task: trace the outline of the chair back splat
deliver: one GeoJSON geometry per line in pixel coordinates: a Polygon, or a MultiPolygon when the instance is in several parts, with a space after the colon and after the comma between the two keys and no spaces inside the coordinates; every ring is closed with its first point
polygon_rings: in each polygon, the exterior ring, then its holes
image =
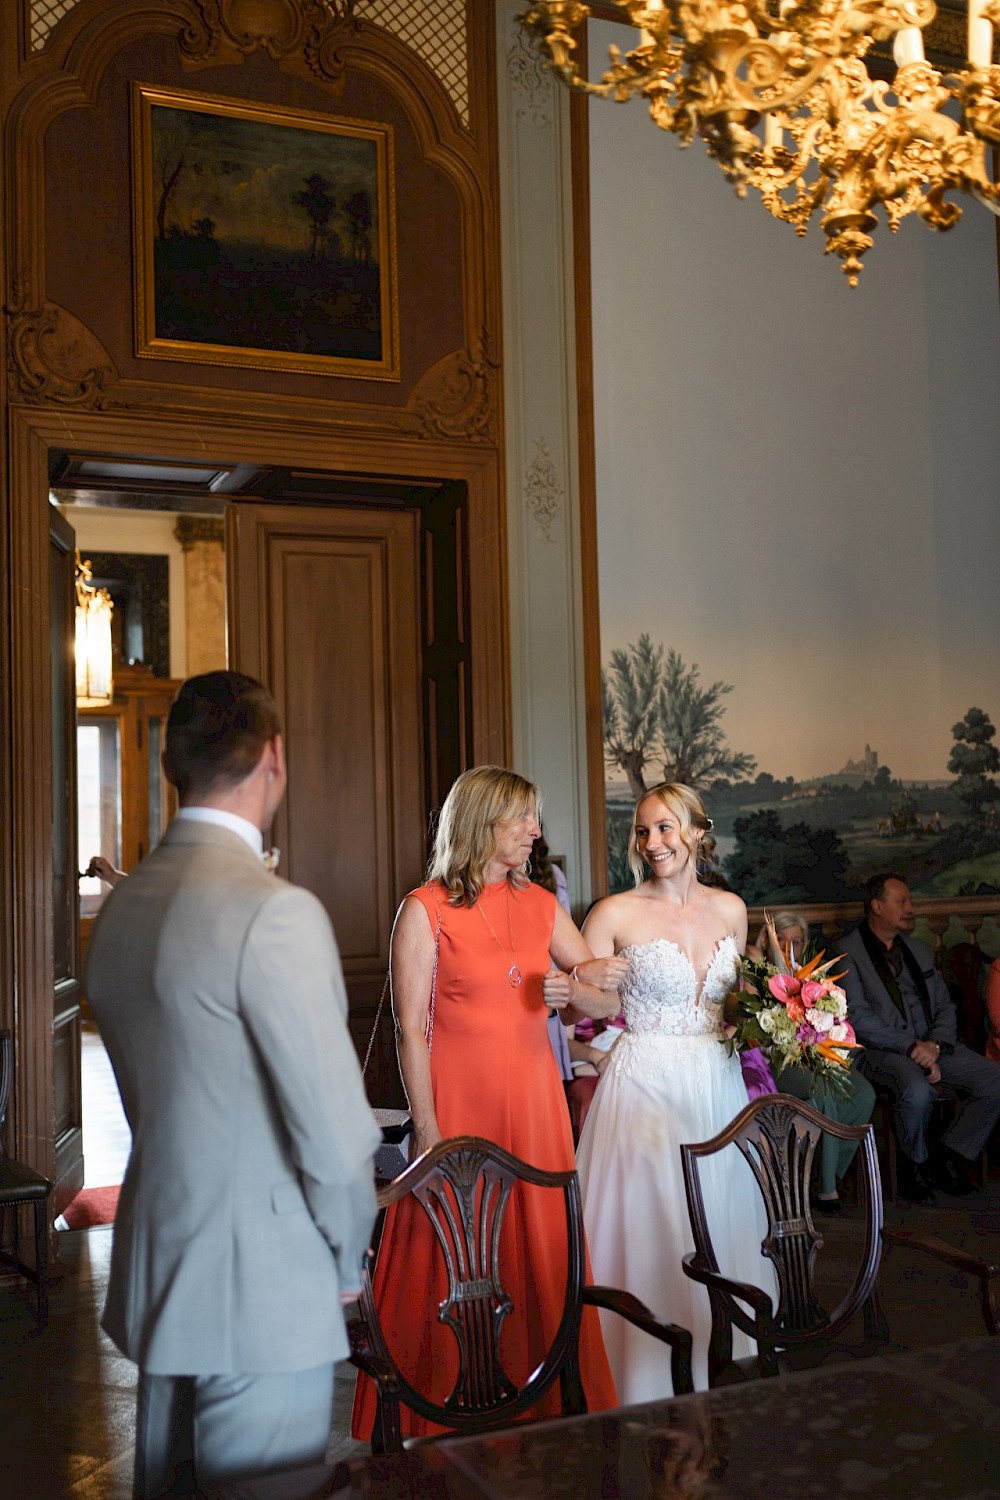
{"type": "MultiPolygon", "coordinates": [[[[583,1220],[579,1184],[575,1171],[548,1172],[531,1166],[483,1138],[464,1136],[441,1142],[378,1193],[382,1209],[412,1194],[430,1221],[448,1284],[436,1307],[438,1320],[454,1336],[459,1362],[452,1390],[441,1402],[416,1387],[399,1366],[380,1323],[369,1274],[365,1272],[359,1304],[360,1317],[350,1322],[351,1358],[376,1383],[377,1411],[372,1443],[376,1453],[401,1447],[400,1403],[441,1428],[468,1433],[508,1424],[538,1403],[558,1378],[564,1415],[586,1412],[579,1362],[579,1342],[583,1305],[600,1305],[618,1313],[673,1347],[680,1390],[690,1390],[690,1334],[656,1318],[640,1302],[612,1289],[586,1286],[583,1220]],[[540,1360],[519,1386],[504,1367],[500,1347],[502,1329],[508,1317],[525,1316],[502,1283],[501,1232],[514,1193],[525,1188],[560,1193],[565,1207],[566,1241],[565,1295],[559,1324],[540,1360]]],[[[414,1288],[414,1295],[434,1296],[433,1287],[414,1288]]]]}
{"type": "MultiPolygon", "coordinates": [[[[439,1319],[453,1331],[459,1349],[459,1371],[455,1386],[444,1404],[450,1413],[467,1413],[473,1418],[516,1401],[519,1391],[502,1366],[499,1337],[503,1323],[513,1310],[513,1301],[500,1282],[499,1257],[501,1228],[516,1178],[514,1171],[469,1146],[454,1153],[434,1173],[412,1191],[427,1214],[443,1254],[448,1276],[448,1291],[439,1308],[439,1319]]],[[[574,1313],[572,1298],[568,1295],[559,1334],[563,1334],[574,1313]]]]}

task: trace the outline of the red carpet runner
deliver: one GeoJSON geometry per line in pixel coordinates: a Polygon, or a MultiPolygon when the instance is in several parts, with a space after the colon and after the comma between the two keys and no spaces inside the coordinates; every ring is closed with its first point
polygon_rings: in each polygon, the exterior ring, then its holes
{"type": "Polygon", "coordinates": [[[71,1230],[76,1230],[114,1223],[120,1190],[120,1185],[82,1189],[63,1210],[66,1227],[71,1230]]]}

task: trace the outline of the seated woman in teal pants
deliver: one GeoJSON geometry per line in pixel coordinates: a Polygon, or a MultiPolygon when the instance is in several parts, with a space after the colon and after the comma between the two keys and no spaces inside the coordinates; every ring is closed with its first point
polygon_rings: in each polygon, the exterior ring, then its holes
{"type": "MultiPolygon", "coordinates": [[[[835,1091],[825,1079],[800,1066],[793,1065],[783,1070],[776,1081],[779,1091],[802,1098],[836,1122],[848,1125],[866,1124],[870,1119],[875,1105],[875,1092],[866,1078],[854,1067],[845,1075],[849,1086],[846,1092],[835,1091]]],[[[838,1183],[847,1170],[857,1149],[857,1142],[842,1140],[824,1132],[821,1143],[819,1170],[819,1186],[815,1196],[815,1207],[822,1213],[835,1214],[840,1210],[838,1183]]],[[[796,909],[781,909],[770,914],[778,939],[789,954],[793,967],[805,961],[807,948],[811,947],[806,919],[796,909]]],[[[767,956],[768,933],[763,927],[755,945],[747,950],[750,955],[767,956]]]]}

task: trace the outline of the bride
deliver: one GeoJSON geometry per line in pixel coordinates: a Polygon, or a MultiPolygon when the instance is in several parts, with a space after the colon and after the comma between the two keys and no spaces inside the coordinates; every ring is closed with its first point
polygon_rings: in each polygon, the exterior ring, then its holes
{"type": "MultiPolygon", "coordinates": [[[[587,918],[582,931],[595,956],[622,955],[631,964],[620,989],[627,1028],[612,1050],[582,1132],[577,1158],[594,1280],[631,1291],[661,1317],[690,1328],[694,1338],[694,1382],[697,1389],[707,1388],[707,1350],[712,1318],[706,1290],[683,1275],[680,1259],[694,1247],[688,1220],[679,1145],[706,1140],[721,1131],[748,1102],[738,1059],[723,1048],[723,1009],[747,937],[747,912],[738,895],[699,883],[696,867],[714,850],[710,821],[697,794],[686,786],[666,783],[651,789],[635,807],[628,854],[637,889],[601,900],[587,918]]],[[[700,1164],[707,1213],[721,1271],[774,1292],[774,1273],[759,1251],[766,1228],[764,1209],[750,1169],[734,1144],[700,1164]]],[[[672,1395],[669,1350],[622,1320],[602,1317],[605,1345],[621,1403],[630,1404],[672,1395]]],[[[749,1339],[734,1334],[734,1357],[753,1352],[749,1339]]]]}

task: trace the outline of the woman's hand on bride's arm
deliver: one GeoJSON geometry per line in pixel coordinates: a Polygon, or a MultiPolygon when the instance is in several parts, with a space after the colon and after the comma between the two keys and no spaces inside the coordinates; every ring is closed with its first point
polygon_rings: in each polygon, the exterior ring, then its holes
{"type": "MultiPolygon", "coordinates": [[[[565,1002],[567,1009],[595,1019],[606,1019],[617,1015],[620,1005],[617,990],[628,969],[628,961],[614,957],[614,942],[609,940],[605,949],[599,949],[597,958],[587,939],[577,929],[571,919],[561,908],[557,908],[550,945],[553,962],[563,971],[572,971],[565,1002]]],[[[563,1019],[569,1020],[573,1017],[568,1013],[563,1019]]],[[[588,918],[588,927],[592,920],[592,914],[588,918]]]]}
{"type": "Polygon", "coordinates": [[[619,957],[592,958],[577,965],[574,971],[574,977],[586,984],[605,991],[613,991],[617,994],[620,985],[624,982],[629,966],[629,960],[619,957]]]}
{"type": "Polygon", "coordinates": [[[565,1025],[574,1023],[585,1016],[595,1019],[609,1019],[618,1014],[620,1003],[616,990],[602,990],[552,966],[541,982],[544,1004],[560,1013],[560,1017],[565,1025]]]}

